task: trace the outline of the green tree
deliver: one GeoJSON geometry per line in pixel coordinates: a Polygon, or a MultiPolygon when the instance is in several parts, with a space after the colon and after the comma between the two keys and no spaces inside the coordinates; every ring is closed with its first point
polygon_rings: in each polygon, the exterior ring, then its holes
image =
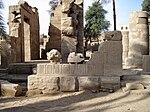
{"type": "Polygon", "coordinates": [[[102,30],[103,31],[109,30],[108,29],[110,25],[110,22],[106,20],[105,16],[107,12],[107,11],[103,9],[102,3],[98,2],[100,1],[95,1],[92,3],[92,7],[91,5],[86,12],[85,17],[85,21],[86,23],[84,29],[84,34],[87,41],[90,40],[92,39],[90,38],[94,38],[101,34],[102,30]]]}
{"type": "Polygon", "coordinates": [[[143,11],[147,11],[149,15],[150,18],[150,0],[144,0],[142,4],[142,9],[143,11]]]}
{"type": "Polygon", "coordinates": [[[4,4],[3,4],[2,0],[0,0],[0,36],[4,37],[5,39],[6,37],[6,32],[4,19],[2,13],[2,9],[4,8],[4,4]]]}

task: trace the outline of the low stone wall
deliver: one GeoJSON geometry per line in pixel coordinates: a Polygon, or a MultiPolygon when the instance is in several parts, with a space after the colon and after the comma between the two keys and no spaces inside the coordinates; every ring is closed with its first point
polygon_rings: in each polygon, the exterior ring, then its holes
{"type": "Polygon", "coordinates": [[[52,64],[48,63],[40,64],[37,65],[37,73],[36,75],[32,75],[28,77],[28,89],[29,93],[35,93],[35,91],[38,91],[38,93],[50,93],[62,91],[71,91],[69,92],[76,91],[90,89],[94,90],[97,89],[97,90],[102,89],[110,89],[115,90],[120,87],[120,77],[122,74],[122,43],[120,37],[121,33],[111,32],[110,34],[106,35],[107,36],[113,37],[114,33],[120,38],[117,38],[109,39],[109,41],[106,41],[101,44],[100,45],[98,51],[92,54],[91,58],[87,63],[83,64],[52,64]]]}

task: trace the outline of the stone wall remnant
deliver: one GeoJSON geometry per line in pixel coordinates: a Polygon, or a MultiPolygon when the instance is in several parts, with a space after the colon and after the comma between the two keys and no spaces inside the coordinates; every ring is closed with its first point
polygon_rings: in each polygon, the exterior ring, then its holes
{"type": "Polygon", "coordinates": [[[122,76],[122,49],[121,34],[119,31],[115,31],[106,34],[104,35],[111,34],[119,37],[114,37],[115,39],[104,41],[102,44],[101,43],[97,52],[93,53],[89,61],[85,63],[81,64],[64,64],[60,63],[56,64],[50,63],[46,63],[38,64],[37,67],[37,74],[35,75],[30,75],[28,78],[28,90],[30,94],[30,91],[34,93],[34,91],[40,93],[46,93],[44,92],[50,93],[54,91],[56,92],[63,91],[67,91],[73,92],[71,91],[88,90],[97,90],[102,89],[115,90],[119,88],[120,88],[120,76],[122,76]],[[57,82],[52,82],[50,78],[57,78],[57,82]]]}
{"type": "Polygon", "coordinates": [[[128,57],[125,62],[126,66],[133,67],[142,67],[142,55],[148,55],[149,53],[149,39],[148,22],[148,13],[144,11],[138,11],[140,12],[135,12],[131,13],[130,17],[129,26],[129,48],[128,57]]]}
{"type": "Polygon", "coordinates": [[[39,22],[38,9],[35,7],[31,7],[27,2],[20,0],[18,3],[18,5],[13,5],[9,7],[9,34],[11,38],[11,52],[12,62],[24,62],[32,60],[36,60],[39,59],[39,22]]]}

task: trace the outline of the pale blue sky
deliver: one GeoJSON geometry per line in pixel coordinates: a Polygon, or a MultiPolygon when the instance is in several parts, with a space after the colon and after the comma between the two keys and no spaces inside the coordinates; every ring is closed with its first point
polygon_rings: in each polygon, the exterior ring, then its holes
{"type": "MultiPolygon", "coordinates": [[[[116,7],[117,21],[117,25],[124,24],[128,24],[129,16],[130,13],[134,11],[138,11],[141,10],[141,5],[143,0],[116,0],[116,7]]],[[[34,7],[37,7],[39,11],[40,25],[40,33],[43,34],[43,33],[47,35],[49,23],[49,15],[47,11],[48,9],[49,11],[49,6],[48,4],[49,0],[26,0],[29,4],[30,5],[34,7]]],[[[4,4],[5,4],[5,8],[3,12],[3,14],[5,18],[5,22],[9,21],[8,20],[8,7],[9,5],[13,5],[18,4],[16,3],[20,0],[3,0],[4,4]]],[[[107,20],[109,20],[110,21],[112,25],[111,24],[110,31],[112,28],[113,23],[112,20],[113,22],[112,9],[112,4],[111,2],[105,6],[104,7],[108,12],[108,14],[106,16],[107,20]]],[[[86,11],[88,7],[89,6],[94,1],[92,0],[84,0],[84,7],[86,11]]],[[[7,30],[8,32],[8,28],[7,26],[7,30]]]]}

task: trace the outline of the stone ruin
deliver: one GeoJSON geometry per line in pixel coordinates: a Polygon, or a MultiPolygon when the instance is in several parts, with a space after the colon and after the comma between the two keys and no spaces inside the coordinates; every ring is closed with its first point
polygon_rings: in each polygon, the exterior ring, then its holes
{"type": "MultiPolygon", "coordinates": [[[[131,14],[129,26],[129,32],[128,30],[128,26],[123,26],[122,33],[119,31],[107,32],[102,35],[102,37],[105,41],[100,44],[97,51],[92,54],[90,60],[86,62],[82,61],[84,60],[80,53],[83,53],[83,0],[62,0],[60,4],[56,8],[54,12],[49,29],[49,34],[50,38],[48,38],[43,35],[43,42],[40,48],[45,50],[42,56],[41,54],[41,59],[45,59],[46,52],[49,52],[54,49],[58,50],[62,56],[62,63],[58,63],[61,62],[60,56],[55,62],[54,59],[57,54],[56,52],[51,53],[53,54],[52,58],[48,57],[52,63],[41,63],[37,64],[37,71],[32,75],[28,76],[28,93],[32,95],[35,94],[44,94],[62,92],[71,92],[83,90],[111,90],[113,91],[119,89],[121,85],[120,82],[120,77],[123,75],[122,70],[122,54],[123,56],[123,62],[126,66],[133,67],[143,67],[143,70],[150,72],[150,66],[149,68],[150,58],[149,54],[148,23],[148,16],[146,12],[135,12],[131,14]],[[123,49],[121,48],[123,43],[123,49]],[[81,61],[84,63],[80,63],[81,61]]],[[[9,22],[11,41],[11,52],[12,62],[24,62],[39,59],[39,42],[39,19],[37,9],[28,5],[28,3],[20,0],[19,5],[10,6],[9,18],[9,22]]],[[[18,87],[18,85],[14,85],[14,87],[18,87]]],[[[20,70],[20,68],[17,69],[20,70]]]]}
{"type": "Polygon", "coordinates": [[[56,7],[53,14],[54,14],[52,18],[51,19],[51,23],[49,28],[49,32],[50,38],[48,44],[47,42],[46,51],[48,52],[53,49],[57,49],[61,54],[62,56],[62,60],[63,62],[67,62],[67,58],[70,52],[84,53],[83,52],[83,38],[84,34],[83,29],[83,0],[61,0],[61,1],[60,5],[56,7]]]}
{"type": "Polygon", "coordinates": [[[32,60],[36,60],[39,59],[39,20],[38,9],[35,7],[31,7],[27,2],[20,0],[18,3],[18,5],[14,5],[9,7],[9,35],[11,38],[11,57],[12,63],[19,62],[24,62],[32,60]]]}
{"type": "Polygon", "coordinates": [[[35,75],[30,75],[28,78],[28,94],[33,94],[38,93],[36,94],[44,93],[42,94],[54,93],[61,92],[59,91],[66,92],[71,92],[83,90],[101,90],[99,89],[106,90],[115,90],[119,88],[120,88],[120,76],[122,76],[122,38],[121,33],[118,32],[120,31],[117,31],[109,33],[109,37],[110,35],[114,38],[109,40],[102,43],[99,47],[98,51],[92,54],[91,59],[87,62],[83,64],[62,64],[58,63],[56,64],[46,63],[42,63],[37,65],[37,74],[35,75]]]}
{"type": "Polygon", "coordinates": [[[142,67],[144,64],[142,60],[144,55],[148,55],[149,53],[149,35],[148,16],[147,12],[142,11],[138,11],[136,12],[132,12],[130,16],[129,23],[129,29],[127,25],[124,25],[119,28],[121,30],[123,38],[122,37],[123,51],[123,62],[126,67],[133,68],[142,68],[142,67]]]}

